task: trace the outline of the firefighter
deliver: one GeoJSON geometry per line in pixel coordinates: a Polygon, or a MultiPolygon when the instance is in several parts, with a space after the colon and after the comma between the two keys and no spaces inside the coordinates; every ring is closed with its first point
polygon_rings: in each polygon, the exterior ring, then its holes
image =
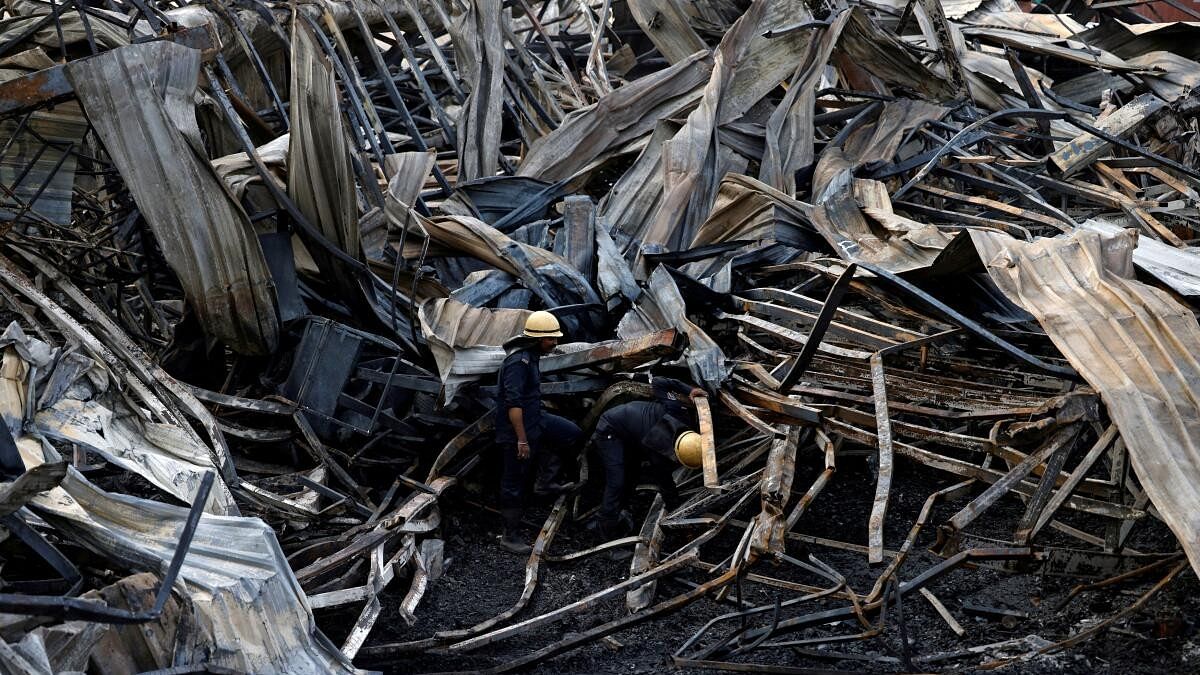
{"type": "Polygon", "coordinates": [[[599,417],[593,439],[603,470],[605,484],[597,524],[603,537],[614,538],[633,524],[621,514],[628,497],[627,470],[638,469],[644,459],[648,468],[646,477],[657,486],[669,508],[678,506],[678,494],[671,472],[681,464],[693,468],[700,466],[701,446],[699,434],[695,432],[695,417],[689,405],[705,394],[704,390],[671,378],[657,377],[652,380],[654,400],[629,402],[608,409],[599,417]]]}
{"type": "Polygon", "coordinates": [[[523,334],[505,344],[507,355],[498,374],[499,389],[496,412],[496,440],[502,451],[503,461],[500,492],[500,505],[504,528],[500,544],[512,553],[527,554],[531,549],[518,534],[523,511],[526,487],[532,474],[536,473],[534,492],[540,494],[558,494],[571,487],[558,481],[562,465],[560,454],[579,440],[582,431],[575,423],[543,410],[540,386],[540,358],[553,350],[563,335],[557,318],[549,312],[539,311],[531,313],[525,323],[523,334]]]}

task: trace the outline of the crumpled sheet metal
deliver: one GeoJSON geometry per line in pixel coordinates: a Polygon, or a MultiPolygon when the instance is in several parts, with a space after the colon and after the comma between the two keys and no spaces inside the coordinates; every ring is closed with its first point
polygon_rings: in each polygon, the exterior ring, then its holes
{"type": "MultiPolygon", "coordinates": [[[[327,240],[355,259],[362,257],[359,235],[358,204],[349,146],[339,106],[340,97],[331,62],[321,52],[309,28],[298,21],[293,27],[289,112],[291,134],[286,160],[287,164],[288,195],[304,215],[327,240]]],[[[334,281],[347,302],[361,294],[354,270],[321,246],[314,243],[307,248],[324,275],[334,281]]]]}
{"type": "Polygon", "coordinates": [[[928,267],[951,239],[933,225],[918,223],[894,214],[886,191],[879,181],[853,178],[853,165],[838,148],[832,148],[825,151],[818,163],[813,183],[815,207],[811,213],[812,222],[841,257],[849,261],[863,261],[879,265],[893,272],[904,272],[928,267]]]}
{"type": "MultiPolygon", "coordinates": [[[[599,297],[589,282],[562,257],[544,249],[519,242],[477,219],[464,216],[451,216],[422,221],[424,230],[432,241],[454,250],[473,256],[496,268],[516,276],[549,307],[582,303],[600,303],[599,297]]],[[[410,218],[421,218],[415,214],[405,215],[409,210],[389,197],[387,207],[388,214],[400,225],[410,218]]]]}
{"type": "Polygon", "coordinates": [[[704,223],[700,226],[690,244],[693,248],[730,241],[773,241],[791,244],[809,250],[818,250],[822,243],[807,217],[810,206],[748,176],[729,174],[722,179],[712,209],[704,223]]]}
{"type": "Polygon", "coordinates": [[[759,179],[784,193],[793,194],[796,188],[795,173],[813,162],[814,154],[814,112],[817,86],[824,76],[829,60],[849,18],[849,10],[841,10],[829,18],[828,26],[820,30],[819,35],[811,39],[805,54],[789,84],[788,89],[779,105],[771,114],[766,124],[764,153],[760,165],[759,179]]]}
{"type": "Polygon", "coordinates": [[[673,117],[692,108],[700,99],[703,86],[712,74],[713,58],[709,53],[699,52],[669,68],[636,80],[615,90],[590,106],[573,113],[555,130],[533,142],[518,170],[519,175],[554,181],[570,178],[586,168],[597,158],[651,131],[660,119],[673,117]]]}
{"type": "Polygon", "coordinates": [[[1160,514],[1177,537],[1195,570],[1200,570],[1200,361],[1200,327],[1194,314],[1166,292],[1135,280],[1133,272],[1134,237],[1130,232],[1107,237],[1095,232],[1078,231],[1069,236],[1024,243],[997,233],[973,230],[970,235],[991,277],[1009,298],[1034,315],[1066,358],[1100,394],[1127,447],[1136,475],[1160,514]]]}
{"type": "Polygon", "coordinates": [[[618,326],[618,336],[623,339],[631,339],[666,329],[675,329],[687,335],[689,344],[684,351],[684,358],[695,381],[715,391],[727,380],[732,369],[721,348],[707,333],[688,318],[684,300],[675,281],[665,267],[657,266],[647,281],[647,288],[632,309],[627,313],[618,326]]]}
{"type": "Polygon", "coordinates": [[[469,93],[461,111],[457,128],[458,182],[464,182],[495,174],[499,163],[501,116],[504,99],[504,42],[501,26],[507,19],[501,8],[500,0],[469,0],[464,3],[449,3],[452,10],[458,10],[465,5],[465,10],[453,17],[450,28],[458,65],[469,89],[469,93]]]}
{"type": "MultiPolygon", "coordinates": [[[[200,637],[194,633],[188,634],[181,620],[184,605],[176,594],[168,598],[160,617],[152,621],[138,624],[105,624],[86,621],[71,621],[52,626],[41,626],[25,634],[18,643],[8,645],[8,651],[0,641],[0,672],[27,675],[55,675],[59,673],[89,673],[93,675],[119,675],[169,668],[173,665],[175,640],[200,637]]],[[[82,594],[81,599],[98,602],[128,611],[136,611],[153,604],[161,579],[154,573],[144,572],[123,578],[107,586],[82,594]]]]}
{"type": "Polygon", "coordinates": [[[707,51],[707,46],[690,24],[688,14],[680,0],[628,0],[627,7],[637,24],[667,61],[672,64],[680,62],[696,52],[707,51]]]}
{"type": "MultiPolygon", "coordinates": [[[[216,470],[211,453],[192,436],[172,424],[145,419],[146,411],[134,411],[114,386],[118,378],[101,363],[73,351],[54,347],[28,335],[14,321],[0,337],[0,346],[3,350],[2,375],[21,371],[27,378],[19,383],[4,376],[0,410],[11,432],[18,435],[27,429],[52,441],[75,443],[102,456],[117,466],[140,475],[159,488],[185,502],[193,501],[205,473],[216,470]],[[28,402],[31,370],[34,402],[28,402]],[[25,419],[25,411],[32,411],[32,419],[25,419]]],[[[217,514],[237,513],[237,508],[225,482],[216,481],[205,510],[217,514]]]]}
{"type": "Polygon", "coordinates": [[[438,299],[424,303],[419,312],[421,330],[432,352],[445,388],[445,399],[450,400],[459,386],[482,376],[496,372],[504,358],[503,344],[514,336],[521,334],[528,311],[519,309],[494,309],[474,307],[452,299],[438,299]]]}
{"type": "Polygon", "coordinates": [[[66,71],[88,116],[184,288],[188,300],[206,329],[236,350],[251,354],[269,353],[277,346],[279,330],[274,290],[269,271],[247,214],[226,190],[205,155],[196,120],[193,99],[200,68],[200,52],[165,40],[135,45],[69,63],[66,71]]]}
{"type": "Polygon", "coordinates": [[[847,136],[842,150],[847,160],[859,167],[873,162],[891,160],[896,153],[902,140],[909,131],[941,118],[950,111],[945,106],[909,99],[903,99],[885,103],[876,117],[847,136]]]}
{"type": "MultiPolygon", "coordinates": [[[[252,160],[246,152],[237,152],[211,161],[214,170],[235,197],[240,200],[250,187],[261,183],[261,178],[255,168],[252,160]]],[[[256,153],[268,168],[282,174],[288,163],[288,153],[290,145],[290,133],[285,133],[256,148],[256,153]]],[[[284,187],[283,183],[279,180],[279,186],[284,187]]]]}
{"type": "MultiPolygon", "coordinates": [[[[193,626],[201,638],[184,643],[176,654],[177,665],[209,664],[242,672],[299,674],[350,673],[357,672],[316,627],[305,597],[271,529],[257,518],[206,515],[202,517],[180,572],[182,591],[191,602],[193,626]]],[[[170,561],[189,509],[100,490],[72,469],[61,487],[40,495],[30,505],[38,514],[79,543],[134,570],[162,572],[170,561]]],[[[28,467],[41,459],[25,449],[21,452],[28,467]]]]}
{"type": "MultiPolygon", "coordinates": [[[[737,119],[788,76],[806,50],[812,36],[807,31],[768,38],[764,34],[807,15],[804,4],[793,0],[756,0],[724,36],[714,52],[714,67],[697,108],[690,113],[685,124],[663,147],[661,161],[662,196],[657,209],[640,238],[643,247],[663,246],[667,250],[681,250],[691,239],[711,208],[722,175],[717,130],[719,125],[737,119]]],[[[645,262],[641,260],[637,271],[646,274],[645,262]]]]}
{"type": "Polygon", "coordinates": [[[857,64],[885,82],[897,84],[917,92],[929,99],[939,101],[953,100],[957,94],[944,76],[935,72],[910,53],[895,35],[878,27],[861,7],[851,7],[849,19],[838,45],[838,52],[853,64],[857,64]]]}
{"type": "MultiPolygon", "coordinates": [[[[1132,254],[1133,264],[1183,296],[1200,296],[1200,275],[1196,273],[1200,268],[1200,252],[1194,246],[1183,249],[1168,245],[1149,237],[1139,236],[1132,254]]],[[[1095,218],[1080,223],[1080,228],[1100,233],[1105,236],[1117,235],[1129,231],[1114,222],[1100,218],[1095,218]]]]}

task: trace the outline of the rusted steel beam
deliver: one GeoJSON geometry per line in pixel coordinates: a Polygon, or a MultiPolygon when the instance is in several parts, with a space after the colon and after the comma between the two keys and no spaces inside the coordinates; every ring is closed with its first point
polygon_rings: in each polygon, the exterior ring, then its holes
{"type": "MultiPolygon", "coordinates": [[[[1059,475],[1068,457],[1078,441],[1077,435],[1071,445],[1064,445],[1055,451],[1048,462],[1037,489],[1027,504],[1026,510],[1018,524],[1014,537],[1014,542],[1024,545],[1029,543],[1034,533],[1033,526],[1041,520],[1041,515],[1051,504],[1058,494],[1051,495],[1059,475]]],[[[1062,498],[1066,499],[1070,492],[1090,467],[1090,463],[1081,472],[1077,469],[1058,490],[1061,492],[1066,491],[1062,498]]],[[[1110,425],[1111,433],[1104,433],[1100,440],[1103,441],[1102,447],[1106,447],[1115,436],[1115,425],[1110,425]]]]}
{"type": "Polygon", "coordinates": [[[870,550],[868,560],[872,565],[883,562],[883,529],[892,480],[894,451],[892,441],[892,434],[885,383],[882,354],[877,352],[870,359],[872,385],[875,411],[878,458],[876,489],[871,513],[869,518],[868,539],[870,550]]]}
{"type": "Polygon", "coordinates": [[[816,433],[818,446],[824,451],[824,470],[814,481],[808,490],[797,502],[788,515],[786,521],[786,529],[789,533],[789,537],[793,536],[789,531],[794,527],[808,507],[826,486],[836,470],[836,447],[834,443],[823,431],[818,429],[816,433]]]}
{"type": "Polygon", "coordinates": [[[786,551],[785,534],[788,528],[787,520],[784,515],[784,510],[792,493],[797,450],[801,429],[793,426],[774,438],[760,485],[761,510],[756,519],[750,544],[755,554],[779,555],[786,551]]]}
{"type": "MultiPolygon", "coordinates": [[[[903,443],[895,443],[896,453],[930,467],[965,477],[975,478],[990,483],[994,483],[1003,478],[1005,474],[964,461],[925,450],[903,443]]],[[[1139,519],[1146,515],[1145,511],[1130,507],[1097,500],[1074,496],[1065,501],[1065,505],[1073,509],[1117,519],[1139,519]]],[[[826,419],[825,423],[829,432],[866,445],[875,445],[875,434],[836,419],[826,419]]],[[[1019,482],[1011,487],[1015,493],[1026,496],[1031,495],[1034,488],[1023,482],[1019,482]]]]}
{"type": "Polygon", "coordinates": [[[955,91],[958,98],[970,100],[971,94],[968,81],[954,41],[954,35],[939,0],[920,0],[921,6],[925,13],[933,33],[937,40],[940,60],[945,72],[948,81],[955,91]]]}
{"type": "MultiPolygon", "coordinates": [[[[639,540],[634,552],[630,568],[630,577],[638,576],[652,569],[658,562],[664,533],[662,522],[665,516],[665,505],[661,493],[655,497],[639,533],[639,540]]],[[[649,606],[653,601],[657,586],[657,581],[652,581],[626,592],[626,606],[632,612],[637,612],[649,606]]]]}
{"type": "MultiPolygon", "coordinates": [[[[787,306],[753,300],[740,300],[743,310],[791,323],[814,327],[818,316],[813,313],[787,306]]],[[[897,344],[895,340],[864,330],[835,321],[830,321],[826,331],[833,336],[868,347],[882,349],[897,344]]]]}
{"type": "Polygon", "coordinates": [[[631,545],[636,545],[642,541],[640,536],[634,535],[608,541],[587,549],[572,552],[567,554],[559,555],[548,555],[544,557],[546,562],[555,563],[568,562],[581,559],[599,553],[631,545]]]}
{"type": "Polygon", "coordinates": [[[955,531],[961,531],[1001,497],[1006,494],[1032,472],[1038,466],[1074,438],[1080,432],[1077,424],[1060,429],[1036,452],[1029,455],[1002,478],[994,483],[957,513],[948,522],[948,526],[955,531]]]}
{"type": "Polygon", "coordinates": [[[1074,369],[1048,363],[1026,352],[984,328],[979,324],[963,315],[908,281],[875,265],[860,263],[863,268],[871,272],[892,287],[898,289],[904,294],[914,298],[932,307],[949,320],[964,328],[972,334],[1028,364],[1044,371],[1070,378],[1077,378],[1078,375],[1074,369]]]}
{"type": "MultiPolygon", "coordinates": [[[[0,83],[0,116],[15,115],[67,99],[74,95],[74,87],[66,75],[66,66],[61,64],[0,83]]],[[[207,25],[187,29],[165,36],[164,39],[201,50],[205,58],[211,58],[215,42],[207,25]]]]}
{"type": "Polygon", "coordinates": [[[651,358],[669,353],[676,348],[678,333],[675,329],[667,329],[632,339],[601,344],[591,348],[564,354],[553,354],[541,358],[541,373],[556,373],[597,366],[614,361],[636,357],[651,358]]]}
{"type": "Polygon", "coordinates": [[[793,418],[799,424],[819,424],[821,420],[821,415],[819,411],[801,403],[793,398],[770,392],[751,386],[737,386],[734,391],[740,398],[750,403],[779,414],[793,418]]]}
{"type": "MultiPolygon", "coordinates": [[[[836,320],[832,326],[839,324],[856,329],[862,333],[869,333],[895,343],[909,342],[925,336],[921,333],[904,329],[839,306],[834,315],[836,320]]],[[[742,292],[738,296],[759,301],[775,303],[775,306],[793,307],[806,313],[820,312],[826,303],[795,292],[783,289],[768,287],[759,287],[742,292]]]]}
{"type": "Polygon", "coordinates": [[[425,481],[426,484],[432,483],[439,476],[441,471],[455,459],[463,449],[482,435],[489,433],[494,429],[495,421],[495,415],[493,410],[489,410],[473,423],[464,429],[451,439],[438,455],[431,466],[425,481]]]}
{"type": "Polygon", "coordinates": [[[513,625],[451,645],[449,649],[453,652],[467,652],[525,633],[538,627],[554,623],[574,614],[589,611],[600,601],[664,576],[678,571],[691,564],[698,556],[694,550],[687,554],[662,564],[644,573],[594,593],[582,599],[549,612],[513,625]]]}
{"type": "Polygon", "coordinates": [[[727,391],[723,390],[717,393],[721,401],[727,408],[753,428],[761,432],[770,436],[774,435],[776,430],[756,415],[727,391]]]}
{"type": "Polygon", "coordinates": [[[697,414],[702,444],[702,466],[704,486],[710,489],[717,489],[720,485],[718,473],[715,439],[712,417],[707,396],[697,398],[694,402],[697,414]]]}
{"type": "Polygon", "coordinates": [[[74,87],[67,78],[65,65],[58,65],[53,67],[18,77],[0,84],[0,115],[18,114],[28,110],[69,98],[74,94],[74,87]]]}

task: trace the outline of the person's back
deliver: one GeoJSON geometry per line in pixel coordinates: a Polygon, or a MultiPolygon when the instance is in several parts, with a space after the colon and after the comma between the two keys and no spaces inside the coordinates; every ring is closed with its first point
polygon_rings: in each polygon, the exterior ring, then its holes
{"type": "Polygon", "coordinates": [[[656,377],[653,382],[654,396],[653,400],[628,402],[606,410],[598,420],[594,437],[594,444],[604,469],[605,485],[599,516],[602,534],[615,537],[620,510],[627,500],[626,473],[629,468],[638,466],[644,460],[649,461],[649,478],[657,484],[668,504],[673,505],[678,497],[670,472],[675,468],[675,441],[684,432],[693,428],[693,416],[682,401],[703,395],[704,391],[673,378],[656,377]]]}

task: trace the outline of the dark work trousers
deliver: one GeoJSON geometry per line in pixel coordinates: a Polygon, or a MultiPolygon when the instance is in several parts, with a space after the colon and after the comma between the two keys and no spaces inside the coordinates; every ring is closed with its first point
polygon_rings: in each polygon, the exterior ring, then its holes
{"type": "Polygon", "coordinates": [[[640,439],[632,438],[620,429],[609,424],[602,416],[597,425],[594,437],[594,443],[603,468],[605,482],[599,515],[602,521],[613,521],[617,519],[621,510],[628,502],[629,496],[637,482],[627,480],[627,472],[637,471],[644,459],[648,465],[646,477],[658,487],[669,509],[679,504],[678,492],[673,479],[673,471],[678,466],[673,457],[642,448],[640,439]]]}
{"type": "Polygon", "coordinates": [[[574,448],[582,435],[581,429],[567,418],[543,412],[537,429],[526,429],[530,446],[530,456],[523,460],[517,457],[516,441],[501,444],[503,463],[500,493],[500,508],[519,508],[523,506],[526,488],[536,468],[538,484],[546,484],[554,480],[561,469],[563,456],[574,448]]]}

